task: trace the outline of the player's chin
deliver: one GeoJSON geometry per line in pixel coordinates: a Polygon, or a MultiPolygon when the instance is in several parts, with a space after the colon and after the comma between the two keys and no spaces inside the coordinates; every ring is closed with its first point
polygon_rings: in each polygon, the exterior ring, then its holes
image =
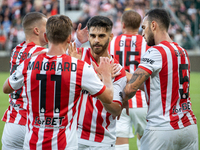
{"type": "Polygon", "coordinates": [[[93,50],[94,52],[98,52],[97,53],[102,51],[102,47],[94,47],[93,50]]]}

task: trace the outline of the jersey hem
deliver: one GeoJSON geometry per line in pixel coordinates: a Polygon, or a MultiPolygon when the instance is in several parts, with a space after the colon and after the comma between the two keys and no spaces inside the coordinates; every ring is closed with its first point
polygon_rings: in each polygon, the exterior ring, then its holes
{"type": "Polygon", "coordinates": [[[115,145],[115,142],[111,143],[107,143],[99,142],[92,141],[79,138],[78,139],[78,143],[81,144],[91,146],[108,146],[115,145]]]}

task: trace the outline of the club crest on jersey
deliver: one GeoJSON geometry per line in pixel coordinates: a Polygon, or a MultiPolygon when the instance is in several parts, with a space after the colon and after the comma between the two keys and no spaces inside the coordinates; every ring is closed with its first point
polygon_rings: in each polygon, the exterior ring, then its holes
{"type": "Polygon", "coordinates": [[[35,120],[35,125],[38,126],[38,125],[42,127],[44,126],[46,128],[50,128],[48,127],[52,128],[50,127],[54,128],[55,126],[58,127],[59,125],[59,128],[64,128],[60,125],[62,125],[62,122],[65,117],[47,117],[43,119],[44,118],[36,117],[35,120]]]}
{"type": "Polygon", "coordinates": [[[178,108],[175,106],[174,105],[172,113],[174,116],[179,115],[177,114],[181,112],[185,113],[183,112],[188,112],[190,109],[190,102],[185,103],[187,102],[183,103],[182,103],[180,108],[178,108]]]}

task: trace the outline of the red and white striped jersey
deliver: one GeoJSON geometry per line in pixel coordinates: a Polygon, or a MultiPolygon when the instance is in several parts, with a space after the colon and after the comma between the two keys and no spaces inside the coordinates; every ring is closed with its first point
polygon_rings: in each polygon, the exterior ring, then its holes
{"type": "MultiPolygon", "coordinates": [[[[27,111],[26,113],[27,107],[27,99],[25,93],[25,88],[24,86],[18,90],[15,91],[11,94],[9,94],[9,102],[10,104],[8,108],[5,112],[3,117],[2,120],[3,121],[11,123],[14,123],[22,125],[26,125],[27,119],[27,111]]],[[[17,66],[27,58],[31,57],[32,54],[39,51],[43,50],[44,48],[40,46],[36,45],[32,42],[27,44],[25,41],[24,42],[16,46],[12,51],[10,61],[10,74],[11,74],[16,70],[17,66]]]]}
{"type": "Polygon", "coordinates": [[[104,84],[100,80],[96,74],[93,68],[89,66],[86,62],[71,57],[65,54],[58,56],[48,56],[44,53],[26,60],[18,66],[17,70],[10,76],[8,82],[11,88],[16,89],[20,88],[24,84],[25,88],[25,92],[27,97],[28,103],[28,130],[25,136],[25,143],[24,148],[33,150],[36,149],[47,149],[51,150],[70,149],[77,149],[78,145],[77,140],[78,140],[76,131],[77,127],[77,112],[78,107],[79,99],[82,89],[89,91],[91,95],[96,96],[102,93],[106,88],[104,84]]]}
{"type": "MultiPolygon", "coordinates": [[[[129,35],[123,34],[113,38],[109,45],[108,49],[110,53],[110,54],[114,55],[114,56],[125,69],[126,70],[131,73],[132,73],[136,70],[138,66],[141,61],[141,56],[144,55],[144,54],[149,47],[146,43],[144,38],[140,35],[129,35]]],[[[133,98],[129,100],[129,108],[136,108],[147,107],[145,96],[145,94],[143,91],[139,90],[138,90],[136,94],[133,98]]]]}
{"type": "MultiPolygon", "coordinates": [[[[79,108],[78,123],[78,134],[79,140],[78,142],[86,145],[90,145],[97,146],[99,143],[102,147],[103,144],[108,145],[114,145],[115,143],[116,137],[115,133],[116,119],[113,119],[113,116],[105,110],[100,100],[99,100],[95,97],[91,96],[91,94],[87,91],[83,91],[80,99],[81,99],[79,108]]],[[[113,81],[114,94],[113,98],[113,102],[117,102],[121,104],[122,100],[120,93],[126,85],[126,81],[127,81],[124,68],[120,69],[121,74],[114,78],[113,81]]],[[[86,61],[87,63],[91,65],[92,61],[96,63],[97,67],[98,65],[90,52],[91,50],[90,48],[86,49],[85,47],[82,52],[82,60],[86,61]]],[[[115,60],[114,61],[115,63],[119,63],[115,60]]]]}
{"type": "Polygon", "coordinates": [[[145,85],[145,91],[147,99],[148,108],[147,119],[148,123],[147,124],[147,129],[168,130],[177,129],[185,127],[192,124],[196,124],[196,119],[191,108],[191,105],[189,92],[190,70],[190,63],[188,55],[186,51],[176,43],[172,42],[172,43],[164,41],[159,44],[149,49],[148,50],[143,57],[141,63],[138,67],[145,70],[151,74],[150,78],[146,80],[145,85]]]}

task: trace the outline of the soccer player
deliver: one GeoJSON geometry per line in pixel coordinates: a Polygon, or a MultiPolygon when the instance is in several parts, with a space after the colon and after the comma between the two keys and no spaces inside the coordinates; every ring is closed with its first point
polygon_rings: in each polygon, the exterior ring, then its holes
{"type": "MultiPolygon", "coordinates": [[[[2,136],[2,150],[8,149],[10,150],[15,149],[19,150],[23,149],[24,138],[25,134],[25,127],[27,120],[27,100],[25,92],[25,86],[23,86],[23,87],[17,90],[10,94],[9,95],[9,102],[10,104],[7,110],[6,110],[2,119],[5,123],[6,121],[4,128],[2,136]]],[[[12,74],[20,63],[24,61],[27,58],[31,57],[31,55],[37,52],[42,51],[47,43],[44,38],[44,34],[46,31],[46,26],[47,18],[44,14],[37,12],[33,12],[26,14],[24,18],[23,17],[22,25],[25,33],[26,39],[24,42],[16,46],[12,51],[10,61],[10,74],[12,74]]]]}
{"type": "Polygon", "coordinates": [[[196,122],[196,118],[192,111],[189,91],[190,73],[190,61],[186,50],[171,40],[168,33],[168,29],[170,24],[170,18],[165,9],[151,9],[145,16],[142,22],[142,27],[143,31],[142,34],[149,46],[151,46],[144,55],[138,68],[133,74],[131,79],[123,91],[123,106],[127,108],[128,104],[127,101],[134,96],[140,86],[144,83],[144,87],[146,95],[148,107],[147,117],[147,125],[141,140],[141,150],[167,150],[172,149],[187,150],[191,149],[195,150],[198,149],[198,132],[196,122]]]}
{"type": "Polygon", "coordinates": [[[28,128],[26,132],[24,143],[24,149],[51,149],[55,150],[60,149],[78,149],[76,129],[77,127],[77,110],[79,99],[82,89],[89,91],[91,95],[96,96],[101,100],[101,103],[110,104],[113,98],[113,87],[111,77],[112,67],[113,63],[110,63],[109,59],[104,57],[100,58],[100,66],[96,68],[102,77],[102,82],[100,81],[93,68],[89,66],[86,62],[71,57],[65,54],[68,47],[70,50],[72,47],[71,41],[72,23],[68,17],[63,15],[57,15],[49,18],[46,25],[46,31],[45,38],[49,46],[48,52],[27,59],[20,64],[17,69],[5,82],[3,88],[4,93],[10,93],[20,88],[24,85],[28,103],[28,128]]]}
{"type": "MultiPolygon", "coordinates": [[[[115,57],[120,63],[129,73],[129,75],[127,72],[127,77],[131,79],[131,74],[136,70],[138,66],[141,61],[141,57],[146,51],[149,47],[146,43],[144,38],[140,35],[139,36],[138,32],[141,22],[141,17],[138,13],[133,10],[127,10],[129,11],[125,11],[122,15],[121,21],[122,27],[122,33],[124,34],[114,37],[113,39],[110,43],[108,48],[110,53],[111,54],[115,56],[115,57]]],[[[117,120],[116,129],[116,134],[117,138],[116,143],[116,150],[129,150],[129,138],[130,138],[134,137],[132,129],[133,124],[135,129],[135,135],[137,132],[137,145],[139,150],[140,144],[140,139],[142,136],[147,123],[146,121],[147,107],[145,95],[144,91],[138,90],[135,96],[129,100],[129,115],[126,114],[126,110],[124,109],[123,109],[119,120],[117,120]]]]}
{"type": "MultiPolygon", "coordinates": [[[[92,149],[101,149],[105,150],[107,149],[111,150],[111,149],[115,150],[115,145],[116,137],[115,132],[116,120],[116,116],[120,115],[121,111],[121,103],[122,99],[120,93],[126,85],[126,76],[124,68],[121,67],[120,72],[113,80],[114,93],[113,102],[110,104],[105,104],[100,102],[97,97],[92,96],[91,93],[86,90],[82,91],[81,100],[79,108],[78,123],[78,137],[79,137],[78,141],[80,150],[92,149]]],[[[109,58],[110,62],[113,59],[115,63],[119,63],[108,53],[108,45],[110,41],[111,41],[113,37],[112,30],[113,23],[109,18],[102,16],[94,16],[88,21],[87,26],[89,33],[88,37],[91,48],[84,48],[82,51],[82,60],[86,61],[89,65],[93,62],[98,66],[100,62],[100,57],[104,56],[105,57],[109,58]]]]}

